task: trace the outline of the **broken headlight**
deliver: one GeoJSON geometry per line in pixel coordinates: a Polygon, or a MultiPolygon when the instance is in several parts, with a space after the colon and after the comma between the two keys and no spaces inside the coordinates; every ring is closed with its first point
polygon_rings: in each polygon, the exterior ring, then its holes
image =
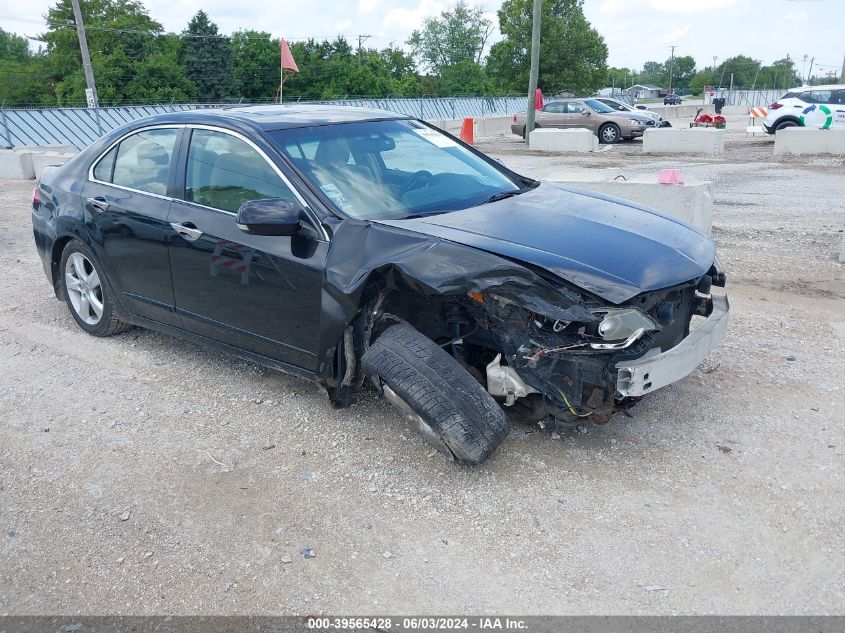
{"type": "Polygon", "coordinates": [[[636,341],[646,332],[658,329],[658,325],[649,317],[637,309],[629,308],[595,311],[597,316],[603,313],[603,317],[596,327],[596,333],[603,340],[588,343],[592,349],[603,350],[625,349],[636,341]]]}

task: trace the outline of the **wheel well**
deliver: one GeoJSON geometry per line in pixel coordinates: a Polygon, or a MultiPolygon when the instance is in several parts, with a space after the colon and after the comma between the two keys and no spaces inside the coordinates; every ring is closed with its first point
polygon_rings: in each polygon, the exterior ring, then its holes
{"type": "Polygon", "coordinates": [[[792,115],[787,115],[780,118],[773,126],[776,131],[784,122],[793,122],[800,126],[802,125],[800,119],[792,115]]]}
{"type": "Polygon", "coordinates": [[[51,254],[51,272],[54,289],[58,289],[57,281],[59,272],[59,268],[63,251],[68,242],[75,238],[71,235],[59,236],[53,243],[51,254]]]}

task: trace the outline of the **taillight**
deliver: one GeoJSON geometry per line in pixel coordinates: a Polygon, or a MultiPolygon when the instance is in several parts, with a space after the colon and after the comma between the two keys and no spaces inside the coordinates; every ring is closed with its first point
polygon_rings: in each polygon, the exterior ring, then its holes
{"type": "Polygon", "coordinates": [[[776,110],[782,107],[783,107],[781,103],[776,102],[769,105],[769,109],[774,110],[776,110]]]}
{"type": "Polygon", "coordinates": [[[513,121],[516,122],[517,120],[517,116],[515,113],[513,116],[513,121]]]}
{"type": "Polygon", "coordinates": [[[33,192],[32,205],[35,209],[39,208],[41,201],[40,191],[40,187],[35,187],[33,192]]]}

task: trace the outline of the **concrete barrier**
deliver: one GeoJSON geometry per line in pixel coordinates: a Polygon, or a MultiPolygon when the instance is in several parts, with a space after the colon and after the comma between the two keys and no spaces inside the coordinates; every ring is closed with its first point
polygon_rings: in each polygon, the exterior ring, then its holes
{"type": "Polygon", "coordinates": [[[22,150],[0,150],[0,178],[5,179],[30,179],[34,178],[34,170],[31,152],[22,150]]]}
{"type": "Polygon", "coordinates": [[[790,154],[797,155],[830,154],[837,155],[845,155],[845,129],[816,129],[797,127],[781,129],[775,136],[774,155],[790,154]]]}
{"type": "Polygon", "coordinates": [[[609,180],[600,176],[594,177],[584,173],[570,174],[563,173],[554,175],[548,179],[566,186],[616,197],[649,207],[693,225],[703,232],[709,234],[711,230],[713,217],[713,189],[711,182],[689,182],[682,185],[665,185],[657,184],[657,177],[638,176],[628,180],[609,180]]]}
{"type": "Polygon", "coordinates": [[[594,133],[586,129],[534,129],[529,136],[529,148],[535,150],[557,152],[567,152],[578,153],[593,152],[598,150],[598,139],[594,133]]]}
{"type": "Polygon", "coordinates": [[[659,114],[665,119],[671,121],[677,121],[694,118],[699,108],[702,108],[702,113],[715,114],[715,107],[711,104],[704,105],[698,104],[694,104],[671,106],[665,106],[658,104],[656,105],[649,105],[648,109],[659,114]]]}
{"type": "MultiPolygon", "coordinates": [[[[503,117],[474,118],[474,136],[479,137],[500,136],[511,134],[510,126],[512,122],[512,116],[507,116],[503,117]]],[[[427,121],[438,128],[455,136],[459,136],[463,119],[441,119],[427,121]]]]}
{"type": "Polygon", "coordinates": [[[713,128],[661,128],[659,129],[646,129],[643,138],[643,153],[678,153],[689,154],[693,153],[710,154],[724,154],[724,141],[725,131],[713,128]]]}
{"type": "Polygon", "coordinates": [[[70,160],[75,154],[71,153],[47,152],[45,153],[34,153],[31,155],[34,174],[35,179],[40,179],[45,167],[62,165],[70,160]]]}

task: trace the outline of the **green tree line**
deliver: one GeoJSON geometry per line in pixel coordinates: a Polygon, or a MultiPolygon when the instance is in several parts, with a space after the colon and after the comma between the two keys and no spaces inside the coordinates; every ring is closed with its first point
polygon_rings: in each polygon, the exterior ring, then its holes
{"type": "MultiPolygon", "coordinates": [[[[333,40],[313,40],[290,42],[291,51],[301,71],[285,80],[285,99],[335,99],[350,96],[389,96],[398,97],[523,94],[527,85],[532,0],[505,0],[497,16],[502,39],[489,47],[487,42],[494,25],[484,15],[481,8],[462,1],[427,20],[409,38],[405,47],[356,48],[341,35],[333,40]]],[[[81,6],[100,104],[188,102],[266,102],[274,100],[279,86],[280,41],[261,30],[244,30],[224,35],[204,11],[198,11],[180,33],[169,33],[149,13],[140,0],[82,0],[81,6]]],[[[59,0],[48,11],[38,51],[31,51],[26,38],[0,30],[0,102],[5,107],[76,106],[85,104],[85,82],[71,2],[59,0]]],[[[543,0],[543,47],[540,81],[546,93],[567,92],[588,94],[603,86],[606,76],[607,46],[583,15],[583,0],[543,0]]]]}

